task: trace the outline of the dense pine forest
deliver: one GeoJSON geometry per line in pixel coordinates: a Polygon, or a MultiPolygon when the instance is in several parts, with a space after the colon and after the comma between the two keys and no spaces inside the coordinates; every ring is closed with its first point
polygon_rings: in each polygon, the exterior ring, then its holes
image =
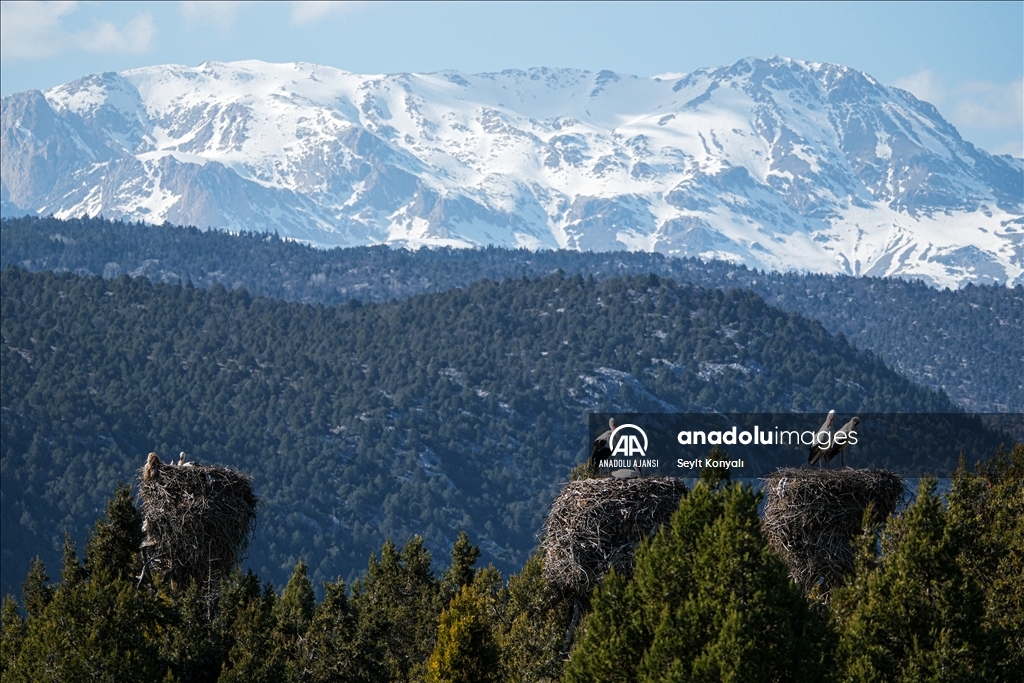
{"type": "MultiPolygon", "coordinates": [[[[133,481],[150,450],[167,457],[182,451],[199,463],[222,464],[251,475],[264,506],[249,563],[262,577],[281,585],[299,558],[306,560],[316,585],[340,575],[350,582],[386,537],[401,542],[418,533],[435,556],[443,556],[460,528],[471,533],[488,561],[507,573],[521,567],[536,544],[543,512],[574,465],[587,458],[587,412],[609,411],[944,412],[956,410],[945,396],[907,381],[870,352],[859,351],[815,322],[769,306],[754,293],[697,288],[653,275],[598,280],[577,275],[476,283],[465,288],[377,304],[311,305],[254,297],[245,291],[153,283],[144,278],[35,274],[9,267],[2,272],[1,362],[4,585],[10,591],[34,554],[52,565],[60,556],[65,530],[80,544],[117,480],[133,481]]],[[[936,454],[953,464],[956,452],[936,454]]]]}
{"type": "Polygon", "coordinates": [[[545,509],[589,454],[588,412],[954,413],[962,406],[1003,411],[1024,409],[1024,288],[970,287],[952,293],[900,281],[757,273],[729,264],[634,254],[368,248],[322,251],[268,236],[110,222],[110,220],[3,219],[0,285],[0,535],[2,539],[0,670],[3,680],[230,681],[783,681],[1018,680],[1024,656],[1024,446],[998,447],[1000,435],[988,431],[961,454],[944,431],[920,442],[930,461],[953,476],[941,490],[927,478],[909,504],[886,521],[866,516],[853,575],[827,596],[802,594],[761,532],[761,493],[708,468],[668,524],[639,546],[632,576],[612,574],[582,602],[558,593],[545,580],[540,536],[545,509]],[[148,452],[231,468],[251,476],[261,504],[245,562],[218,586],[173,583],[145,565],[137,480],[148,452]]]}
{"type": "Polygon", "coordinates": [[[961,464],[945,497],[937,496],[934,480],[924,481],[913,504],[883,524],[870,522],[858,540],[855,571],[827,602],[800,593],[761,533],[757,493],[710,470],[681,503],[671,522],[638,548],[633,576],[609,575],[595,593],[580,624],[572,629],[572,607],[542,580],[543,557],[535,553],[511,576],[478,564],[479,550],[464,533],[456,537],[444,572],[432,572],[431,556],[417,536],[400,547],[386,542],[351,587],[339,578],[323,583],[324,597],[318,602],[305,563],[299,560],[281,591],[250,572],[236,572],[210,594],[194,584],[172,587],[153,575],[138,579],[143,520],[127,487],[118,487],[89,536],[82,559],[70,538],[64,541],[59,580],[52,582],[44,563],[35,561],[22,582],[20,604],[8,594],[0,615],[0,673],[5,681],[242,681],[254,683],[350,681],[500,682],[813,681],[1018,681],[1024,658],[1024,526],[1024,445],[1000,452],[970,472],[961,464]]]}
{"type": "Polygon", "coordinates": [[[252,294],[307,303],[342,304],[353,298],[367,303],[466,286],[478,280],[546,276],[560,269],[567,274],[594,275],[597,279],[651,273],[708,288],[740,287],[757,293],[770,304],[821,322],[829,332],[842,334],[860,348],[872,350],[894,368],[919,384],[942,390],[965,409],[982,412],[1024,411],[1024,287],[969,286],[957,291],[939,291],[923,285],[899,280],[756,272],[729,263],[670,258],[658,254],[507,251],[501,249],[408,251],[384,247],[320,250],[259,233],[233,235],[223,232],[88,219],[20,218],[0,221],[0,266],[17,265],[32,271],[53,270],[117,277],[122,274],[142,275],[156,281],[188,282],[207,289],[218,283],[229,288],[243,287],[252,294]]]}

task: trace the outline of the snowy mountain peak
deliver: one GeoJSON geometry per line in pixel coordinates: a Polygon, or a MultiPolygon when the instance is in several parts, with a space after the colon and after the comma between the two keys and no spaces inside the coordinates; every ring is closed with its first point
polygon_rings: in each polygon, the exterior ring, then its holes
{"type": "Polygon", "coordinates": [[[679,78],[644,78],[605,71],[539,68],[473,75],[450,71],[425,74],[362,75],[308,63],[209,62],[193,67],[171,65],[92,75],[44,92],[22,92],[3,99],[2,186],[4,213],[25,211],[64,216],[87,214],[242,230],[268,230],[320,245],[496,245],[599,250],[630,249],[734,260],[756,268],[914,277],[939,285],[1024,281],[1024,173],[1020,160],[990,155],[966,143],[933,106],[848,67],[772,57],[695,71],[679,78]]]}

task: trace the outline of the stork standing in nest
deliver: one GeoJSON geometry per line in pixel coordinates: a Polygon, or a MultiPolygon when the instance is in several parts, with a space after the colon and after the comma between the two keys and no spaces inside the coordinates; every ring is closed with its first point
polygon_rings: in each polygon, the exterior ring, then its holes
{"type": "Polygon", "coordinates": [[[809,450],[808,464],[813,465],[816,461],[821,468],[822,461],[822,457],[829,449],[832,445],[833,425],[835,414],[835,410],[830,410],[824,422],[815,433],[813,442],[809,450]]]}
{"type": "Polygon", "coordinates": [[[611,436],[616,427],[615,418],[609,418],[609,429],[601,434],[594,440],[589,460],[590,468],[597,474],[600,469],[600,462],[610,458],[612,453],[612,445],[610,442],[611,436]]]}
{"type": "Polygon", "coordinates": [[[148,481],[155,480],[158,476],[160,467],[163,464],[155,452],[150,452],[143,470],[143,480],[148,481]]]}
{"type": "Polygon", "coordinates": [[[850,421],[843,425],[835,434],[832,445],[823,456],[826,462],[830,462],[838,453],[841,458],[841,469],[845,469],[845,451],[850,445],[850,434],[854,433],[860,421],[858,417],[853,417],[850,421]],[[841,438],[840,434],[844,435],[841,438]]]}

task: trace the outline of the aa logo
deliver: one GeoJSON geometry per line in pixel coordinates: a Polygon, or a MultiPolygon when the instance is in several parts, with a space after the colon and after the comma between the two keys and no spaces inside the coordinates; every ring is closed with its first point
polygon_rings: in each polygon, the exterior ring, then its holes
{"type": "Polygon", "coordinates": [[[644,430],[634,424],[624,424],[614,429],[609,439],[609,444],[615,444],[611,454],[612,458],[619,456],[630,458],[645,458],[648,445],[648,439],[644,430]]]}

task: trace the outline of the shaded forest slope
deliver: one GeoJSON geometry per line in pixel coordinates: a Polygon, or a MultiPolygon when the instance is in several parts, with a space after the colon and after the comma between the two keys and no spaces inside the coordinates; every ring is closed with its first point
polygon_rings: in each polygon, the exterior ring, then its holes
{"type": "Polygon", "coordinates": [[[23,576],[30,556],[39,553],[55,567],[65,529],[81,541],[117,478],[131,480],[151,449],[167,457],[183,450],[200,463],[220,463],[251,474],[266,508],[261,514],[249,563],[279,586],[300,556],[308,561],[315,581],[353,574],[385,539],[420,533],[435,556],[442,556],[462,528],[480,540],[485,559],[506,570],[520,567],[535,543],[543,512],[572,466],[586,457],[587,411],[914,411],[947,412],[955,409],[944,395],[912,384],[871,353],[857,350],[813,321],[772,307],[751,292],[700,289],[653,276],[597,279],[556,275],[534,280],[481,281],[468,287],[386,303],[325,307],[254,297],[245,291],[150,283],[146,278],[105,279],[8,269],[2,273],[2,519],[4,591],[23,576]]]}
{"type": "Polygon", "coordinates": [[[127,273],[170,282],[189,281],[206,289],[218,283],[231,288],[243,287],[254,294],[308,303],[340,304],[350,299],[382,301],[465,286],[476,280],[548,275],[560,269],[569,274],[593,274],[597,279],[649,272],[705,287],[739,287],[756,292],[770,304],[820,321],[830,332],[841,333],[859,347],[871,350],[915,382],[945,391],[957,404],[975,412],[1024,412],[1024,287],[969,286],[957,291],[938,291],[922,284],[890,279],[763,273],[727,263],[672,258],[648,253],[584,253],[567,251],[453,250],[448,249],[409,251],[378,247],[322,251],[260,233],[232,235],[223,232],[88,219],[63,221],[50,218],[21,218],[0,222],[0,266],[15,265],[34,271],[61,270],[112,277],[127,273]]]}

